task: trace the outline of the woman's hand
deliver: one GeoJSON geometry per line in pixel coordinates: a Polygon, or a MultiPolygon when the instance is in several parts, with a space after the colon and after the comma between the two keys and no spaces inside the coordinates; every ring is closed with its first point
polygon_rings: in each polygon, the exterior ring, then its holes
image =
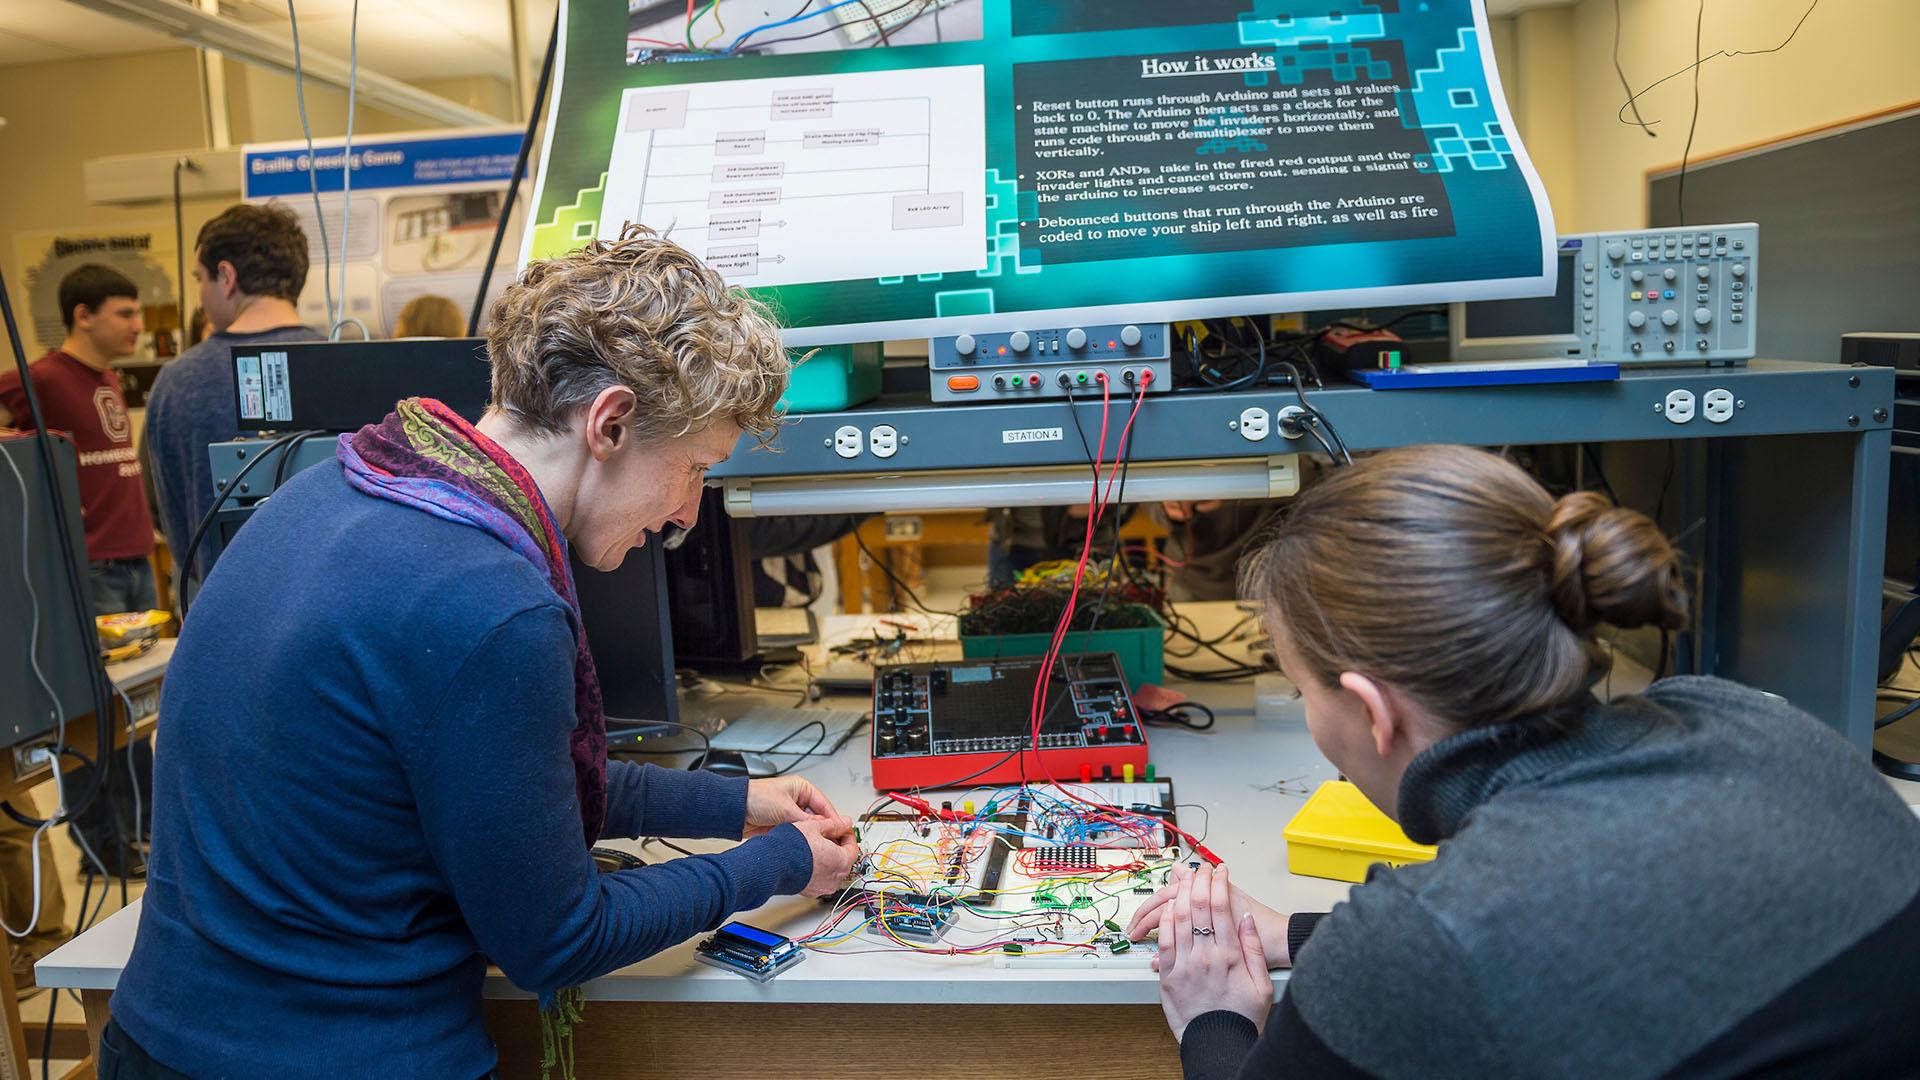
{"type": "Polygon", "coordinates": [[[1262,1029],[1274,998],[1260,936],[1252,912],[1234,909],[1226,867],[1215,870],[1204,866],[1182,879],[1162,921],[1159,950],[1154,965],[1160,974],[1160,999],[1176,1040],[1182,1039],[1187,1025],[1198,1016],[1218,1010],[1237,1012],[1262,1029]]]}
{"type": "Polygon", "coordinates": [[[748,787],[743,838],[751,838],[765,833],[782,824],[818,818],[838,818],[838,813],[828,799],[811,782],[799,777],[788,776],[751,780],[748,787]]]}
{"type": "MultiPolygon", "coordinates": [[[[1260,936],[1263,951],[1271,968],[1282,968],[1290,965],[1288,942],[1288,915],[1277,911],[1257,901],[1235,885],[1231,892],[1231,902],[1235,911],[1251,913],[1260,936]]],[[[1170,904],[1177,894],[1182,882],[1195,872],[1183,864],[1172,869],[1172,880],[1137,910],[1127,932],[1128,939],[1140,942],[1153,930],[1162,928],[1164,937],[1164,921],[1170,904]]],[[[1215,875],[1225,878],[1224,865],[1215,875]]]]}

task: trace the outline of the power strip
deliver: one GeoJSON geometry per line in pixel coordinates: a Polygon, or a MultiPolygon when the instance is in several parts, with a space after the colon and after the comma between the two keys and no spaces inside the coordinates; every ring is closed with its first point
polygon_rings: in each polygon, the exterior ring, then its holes
{"type": "Polygon", "coordinates": [[[934,8],[951,6],[959,0],[921,0],[917,3],[897,6],[889,0],[865,0],[833,9],[833,14],[842,25],[842,31],[850,43],[856,44],[877,36],[881,28],[890,31],[909,22],[934,8]]]}

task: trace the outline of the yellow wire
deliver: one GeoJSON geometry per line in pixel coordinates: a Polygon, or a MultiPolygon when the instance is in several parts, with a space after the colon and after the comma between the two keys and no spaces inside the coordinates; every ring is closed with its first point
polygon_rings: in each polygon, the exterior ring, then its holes
{"type": "Polygon", "coordinates": [[[704,50],[709,49],[712,44],[726,33],[719,5],[719,0],[712,0],[708,7],[713,13],[713,17],[718,28],[715,34],[702,43],[701,48],[704,50]]]}

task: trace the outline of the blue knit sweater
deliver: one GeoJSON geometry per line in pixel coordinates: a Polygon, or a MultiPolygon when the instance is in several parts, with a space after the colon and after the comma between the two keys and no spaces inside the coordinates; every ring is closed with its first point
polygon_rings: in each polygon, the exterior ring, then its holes
{"type": "MultiPolygon", "coordinates": [[[[496,1064],[479,1006],[487,958],[527,991],[563,989],[632,963],[807,882],[812,865],[806,838],[789,825],[721,854],[599,875],[584,848],[567,738],[573,726],[573,639],[563,606],[540,571],[488,534],[354,491],[332,461],[295,477],[253,517],[223,554],[192,609],[165,683],[156,743],[154,848],[136,948],[110,1005],[125,1030],[159,1062],[193,1076],[481,1077],[496,1064]]],[[[739,837],[743,824],[746,781],[612,762],[605,836],[739,837]]]]}

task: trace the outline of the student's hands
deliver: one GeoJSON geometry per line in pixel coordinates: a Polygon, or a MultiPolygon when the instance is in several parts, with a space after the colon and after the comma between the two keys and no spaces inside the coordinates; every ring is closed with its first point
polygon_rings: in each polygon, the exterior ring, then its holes
{"type": "Polygon", "coordinates": [[[813,873],[810,881],[801,894],[808,897],[830,896],[844,887],[860,854],[858,844],[853,835],[853,825],[850,819],[837,817],[811,818],[793,823],[810,844],[813,860],[813,873]]]}
{"type": "Polygon", "coordinates": [[[810,782],[798,777],[787,776],[749,780],[743,839],[763,834],[780,825],[789,822],[800,822],[815,818],[838,818],[838,814],[829,800],[810,782]]]}
{"type": "Polygon", "coordinates": [[[1245,1016],[1262,1029],[1274,997],[1266,958],[1252,912],[1235,908],[1225,866],[1214,869],[1203,866],[1179,882],[1175,897],[1167,904],[1155,967],[1160,972],[1160,999],[1176,1040],[1181,1039],[1188,1024],[1196,1017],[1219,1009],[1245,1016]]]}
{"type": "Polygon", "coordinates": [[[1170,522],[1184,523],[1197,516],[1214,512],[1223,505],[1222,500],[1208,500],[1196,502],[1186,501],[1162,502],[1162,510],[1170,522]]]}
{"type": "MultiPolygon", "coordinates": [[[[1289,967],[1288,934],[1288,916],[1257,901],[1236,886],[1231,886],[1231,903],[1235,911],[1251,913],[1259,933],[1263,951],[1271,968],[1289,967]]],[[[1171,902],[1175,899],[1183,882],[1196,872],[1181,863],[1171,871],[1172,880],[1138,909],[1127,931],[1128,938],[1134,942],[1142,941],[1150,931],[1161,929],[1163,942],[1167,934],[1165,923],[1171,902]]],[[[1224,866],[1215,871],[1215,877],[1225,880],[1224,866]]]]}

